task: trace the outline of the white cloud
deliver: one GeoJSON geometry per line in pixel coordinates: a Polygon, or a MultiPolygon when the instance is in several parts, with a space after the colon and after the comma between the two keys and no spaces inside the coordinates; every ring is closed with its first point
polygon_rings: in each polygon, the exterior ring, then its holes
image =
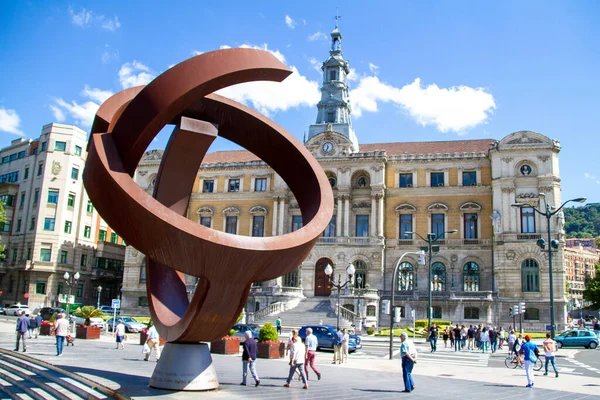
{"type": "Polygon", "coordinates": [[[111,46],[107,45],[106,45],[103,53],[101,57],[102,63],[107,64],[113,61],[118,61],[119,59],[119,52],[118,50],[112,51],[108,48],[111,46]]]}
{"type": "Polygon", "coordinates": [[[62,109],[55,105],[50,105],[50,108],[57,123],[58,122],[64,122],[66,119],[66,117],[62,109]]]}
{"type": "Polygon", "coordinates": [[[287,26],[291,29],[294,29],[296,25],[296,21],[289,16],[290,15],[285,15],[285,22],[287,26]]]}
{"type": "MultiPolygon", "coordinates": [[[[247,48],[263,50],[267,51],[274,55],[280,62],[285,63],[286,61],[285,57],[279,50],[275,50],[275,51],[269,49],[267,44],[265,43],[261,46],[244,44],[238,47],[243,48],[247,48]]],[[[228,48],[232,48],[229,46],[225,45],[220,47],[221,49],[228,48]]]]}
{"type": "Polygon", "coordinates": [[[74,13],[73,9],[69,7],[69,13],[71,17],[71,22],[75,25],[83,27],[84,26],[88,24],[89,24],[92,19],[92,12],[88,11],[84,8],[78,13],[74,13]]]}
{"type": "Polygon", "coordinates": [[[107,18],[103,15],[98,15],[91,11],[82,8],[80,12],[75,13],[70,6],[68,10],[71,18],[71,21],[74,25],[82,27],[91,26],[99,26],[104,29],[113,32],[117,30],[121,25],[116,15],[114,18],[107,18]]]}
{"type": "Polygon", "coordinates": [[[116,31],[121,25],[119,21],[117,16],[116,16],[112,19],[108,19],[104,20],[104,16],[100,16],[99,18],[102,22],[101,23],[102,28],[108,30],[112,32],[116,31]]]}
{"type": "Polygon", "coordinates": [[[319,31],[315,33],[307,37],[309,38],[306,38],[310,41],[320,40],[324,40],[327,41],[328,39],[326,35],[322,32],[319,31]]]}
{"type": "Polygon", "coordinates": [[[322,63],[318,60],[315,58],[313,57],[308,60],[311,65],[313,69],[320,73],[322,73],[321,66],[322,68],[322,63]]]}
{"type": "Polygon", "coordinates": [[[356,70],[357,69],[351,68],[350,67],[350,71],[347,76],[347,81],[350,82],[358,81],[360,78],[360,76],[356,70]]]}
{"type": "Polygon", "coordinates": [[[193,50],[191,54],[193,55],[191,56],[195,56],[203,54],[204,52],[196,50],[193,50]]]}
{"type": "Polygon", "coordinates": [[[0,107],[0,131],[6,132],[21,136],[24,134],[20,127],[21,121],[19,116],[15,110],[9,109],[5,109],[4,107],[0,107]]]}
{"type": "Polygon", "coordinates": [[[92,88],[88,85],[85,85],[83,90],[81,93],[82,95],[87,97],[96,102],[100,103],[100,104],[107,100],[107,99],[113,95],[113,92],[109,90],[103,90],[96,88],[92,88]]]}
{"type": "Polygon", "coordinates": [[[79,103],[76,101],[67,102],[60,98],[54,98],[54,104],[50,105],[50,108],[57,122],[62,122],[66,120],[67,116],[77,124],[85,128],[90,127],[93,121],[93,119],[100,105],[114,94],[108,90],[103,90],[96,88],[92,88],[88,85],[85,85],[81,93],[81,95],[90,99],[90,100],[83,103],[79,103]]]}
{"type": "Polygon", "coordinates": [[[368,65],[369,69],[373,75],[378,75],[379,71],[379,66],[376,65],[372,63],[369,63],[368,65]]]}
{"type": "Polygon", "coordinates": [[[585,174],[584,172],[584,177],[591,180],[595,181],[595,183],[600,185],[600,181],[597,177],[586,172],[585,174]]]}
{"type": "Polygon", "coordinates": [[[123,89],[126,89],[131,87],[145,85],[149,83],[155,77],[147,66],[135,60],[129,64],[129,62],[122,65],[118,73],[120,83],[123,89]]]}
{"type": "Polygon", "coordinates": [[[493,96],[482,88],[473,88],[466,86],[456,86],[448,88],[441,88],[434,84],[423,87],[419,78],[410,84],[397,88],[381,81],[375,76],[368,76],[362,78],[356,88],[349,93],[354,105],[353,114],[358,117],[364,112],[378,112],[378,102],[390,102],[398,106],[405,111],[422,126],[434,125],[440,132],[452,131],[461,134],[467,130],[487,121],[490,115],[496,107],[493,96]]]}

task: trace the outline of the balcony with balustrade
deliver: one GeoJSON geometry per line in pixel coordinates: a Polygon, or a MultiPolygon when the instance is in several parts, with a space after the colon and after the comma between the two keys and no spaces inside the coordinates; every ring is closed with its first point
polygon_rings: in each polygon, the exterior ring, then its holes
{"type": "Polygon", "coordinates": [[[320,237],[317,242],[317,245],[324,245],[328,246],[335,245],[367,246],[372,246],[383,245],[385,240],[384,238],[376,237],[320,237]]]}

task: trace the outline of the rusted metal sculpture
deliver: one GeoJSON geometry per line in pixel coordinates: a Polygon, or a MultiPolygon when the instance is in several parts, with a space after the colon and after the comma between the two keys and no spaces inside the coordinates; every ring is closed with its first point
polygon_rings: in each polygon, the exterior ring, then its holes
{"type": "Polygon", "coordinates": [[[282,81],[292,72],[268,52],[254,49],[226,49],[203,54],[187,60],[169,69],[146,86],[127,89],[112,96],[99,108],[93,124],[83,179],[90,198],[104,220],[131,245],[147,256],[147,289],[151,314],[159,332],[168,342],[194,343],[219,339],[233,326],[245,303],[252,283],[276,278],[297,268],[308,254],[331,219],[333,208],[333,197],[330,185],[321,167],[304,146],[286,131],[264,116],[238,103],[212,93],[227,86],[257,80],[282,81]],[[287,184],[298,201],[304,225],[300,230],[277,237],[247,237],[228,234],[205,227],[186,218],[190,194],[204,155],[217,135],[240,145],[264,160],[287,184]],[[148,145],[166,124],[176,125],[163,155],[152,198],[131,179],[148,145]],[[183,274],[199,277],[197,290],[189,302],[183,274]]]}

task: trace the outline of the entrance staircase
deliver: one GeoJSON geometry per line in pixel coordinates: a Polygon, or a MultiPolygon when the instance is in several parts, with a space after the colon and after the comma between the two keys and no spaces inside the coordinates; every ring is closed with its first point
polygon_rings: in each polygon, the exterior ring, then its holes
{"type": "MultiPolygon", "coordinates": [[[[312,298],[303,298],[296,307],[282,312],[269,315],[254,321],[255,324],[262,325],[270,321],[274,326],[277,318],[281,318],[283,330],[288,331],[294,328],[299,328],[306,325],[313,325],[321,323],[324,325],[331,325],[335,326],[337,322],[337,317],[328,297],[314,297],[312,298]]],[[[340,315],[340,326],[343,328],[350,328],[351,323],[340,315]]]]}

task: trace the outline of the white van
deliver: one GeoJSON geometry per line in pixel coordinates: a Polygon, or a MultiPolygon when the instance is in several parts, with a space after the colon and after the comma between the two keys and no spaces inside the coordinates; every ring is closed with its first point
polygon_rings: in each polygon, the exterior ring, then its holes
{"type": "Polygon", "coordinates": [[[19,316],[24,313],[26,316],[30,316],[30,311],[27,305],[16,304],[5,308],[5,315],[19,316]]]}

